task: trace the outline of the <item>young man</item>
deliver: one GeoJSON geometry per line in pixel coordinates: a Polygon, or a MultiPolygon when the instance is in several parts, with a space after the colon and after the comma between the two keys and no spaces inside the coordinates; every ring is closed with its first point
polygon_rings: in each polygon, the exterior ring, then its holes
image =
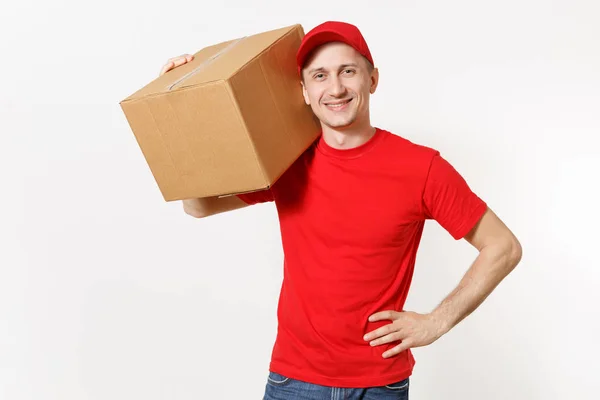
{"type": "MultiPolygon", "coordinates": [[[[437,340],[477,308],[521,259],[521,247],[514,235],[470,188],[458,172],[435,150],[418,144],[371,125],[368,102],[378,85],[378,71],[362,34],[355,26],[340,22],[325,22],[306,34],[297,55],[303,97],[321,122],[322,135],[286,172],[270,190],[221,199],[192,199],[183,202],[185,211],[194,217],[202,217],[258,203],[273,201],[277,207],[285,257],[283,282],[278,309],[278,329],[264,399],[407,399],[409,378],[415,363],[410,348],[428,345],[437,340]],[[426,219],[435,219],[457,240],[463,238],[479,250],[479,254],[455,290],[432,312],[423,314],[403,310],[413,274],[416,254],[426,219]]],[[[163,68],[162,73],[191,60],[191,56],[185,55],[171,60],[163,68]]]]}

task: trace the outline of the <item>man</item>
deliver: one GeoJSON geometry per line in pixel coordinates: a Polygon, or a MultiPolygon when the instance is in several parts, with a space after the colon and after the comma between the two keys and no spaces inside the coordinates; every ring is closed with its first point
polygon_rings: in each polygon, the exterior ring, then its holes
{"type": "MultiPolygon", "coordinates": [[[[278,309],[278,329],[264,399],[407,399],[409,380],[415,361],[409,348],[430,345],[475,310],[520,261],[522,248],[514,235],[470,188],[461,176],[438,152],[371,125],[369,110],[370,95],[376,92],[379,75],[368,46],[359,29],[350,24],[330,21],[318,26],[305,35],[297,55],[303,97],[321,123],[322,135],[286,172],[270,190],[241,195],[231,198],[192,199],[183,201],[185,212],[198,218],[263,202],[274,201],[278,211],[285,258],[284,275],[278,309]],[[403,310],[413,274],[416,254],[426,219],[435,219],[457,240],[463,238],[479,250],[479,254],[457,287],[431,313],[421,314],[403,310]]],[[[192,59],[185,55],[171,60],[163,68],[161,74],[192,59]]]]}

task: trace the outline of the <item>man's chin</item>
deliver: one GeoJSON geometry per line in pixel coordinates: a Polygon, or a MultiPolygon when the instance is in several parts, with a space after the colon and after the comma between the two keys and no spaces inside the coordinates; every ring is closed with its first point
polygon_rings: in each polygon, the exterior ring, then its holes
{"type": "Polygon", "coordinates": [[[325,125],[326,125],[331,128],[338,129],[342,129],[351,127],[354,123],[356,119],[352,119],[350,120],[328,120],[324,121],[325,125]]]}

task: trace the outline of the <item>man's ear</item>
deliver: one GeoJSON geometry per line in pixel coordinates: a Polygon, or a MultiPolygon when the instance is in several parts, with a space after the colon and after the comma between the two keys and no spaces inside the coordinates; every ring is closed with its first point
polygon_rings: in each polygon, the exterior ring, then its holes
{"type": "Polygon", "coordinates": [[[377,88],[379,81],[379,70],[376,68],[374,68],[371,74],[370,83],[370,93],[373,94],[374,94],[377,88]]]}
{"type": "Polygon", "coordinates": [[[310,105],[310,101],[305,85],[304,81],[302,79],[301,83],[303,96],[306,104],[309,105],[310,105]]]}

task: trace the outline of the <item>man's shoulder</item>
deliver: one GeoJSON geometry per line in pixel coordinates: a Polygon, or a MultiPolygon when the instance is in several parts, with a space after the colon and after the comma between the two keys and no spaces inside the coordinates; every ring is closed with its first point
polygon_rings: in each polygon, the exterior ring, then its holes
{"type": "Polygon", "coordinates": [[[417,142],[410,139],[405,136],[383,129],[382,130],[387,136],[385,148],[389,150],[397,153],[412,160],[420,160],[426,162],[431,161],[433,157],[439,154],[438,150],[434,148],[417,142]]]}

